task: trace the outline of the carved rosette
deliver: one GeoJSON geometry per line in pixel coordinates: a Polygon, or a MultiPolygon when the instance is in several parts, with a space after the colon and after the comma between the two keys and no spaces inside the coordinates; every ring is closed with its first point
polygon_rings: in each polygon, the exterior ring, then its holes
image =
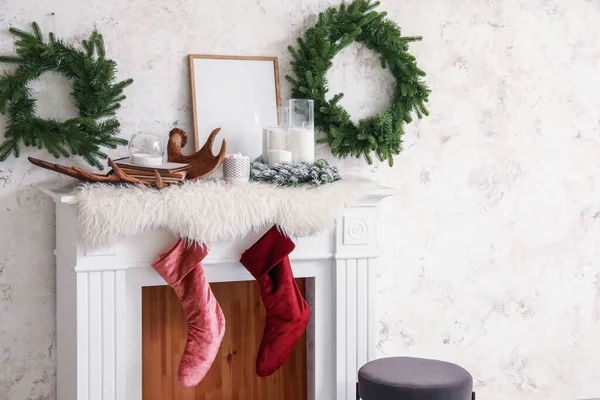
{"type": "Polygon", "coordinates": [[[354,216],[344,216],[344,232],[343,245],[362,245],[369,244],[371,240],[371,234],[372,230],[371,225],[371,221],[362,217],[354,216]]]}

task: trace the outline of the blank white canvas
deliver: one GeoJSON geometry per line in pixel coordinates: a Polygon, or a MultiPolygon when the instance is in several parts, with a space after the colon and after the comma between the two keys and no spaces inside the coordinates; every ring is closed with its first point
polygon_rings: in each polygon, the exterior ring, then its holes
{"type": "Polygon", "coordinates": [[[262,127],[276,124],[277,120],[276,108],[277,98],[275,79],[275,64],[273,60],[253,60],[193,58],[192,63],[194,77],[195,103],[195,113],[198,143],[202,144],[210,132],[217,127],[223,128],[219,136],[227,140],[227,153],[241,152],[253,159],[262,154],[262,127]]]}

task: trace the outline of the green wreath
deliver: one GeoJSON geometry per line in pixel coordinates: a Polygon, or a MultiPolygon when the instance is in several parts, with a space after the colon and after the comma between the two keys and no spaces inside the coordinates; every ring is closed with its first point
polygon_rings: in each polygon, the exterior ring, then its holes
{"type": "Polygon", "coordinates": [[[360,157],[362,154],[370,165],[372,163],[371,152],[375,153],[378,159],[393,165],[393,156],[400,153],[404,130],[403,125],[412,121],[413,111],[419,119],[428,114],[426,105],[430,91],[421,78],[426,74],[417,66],[415,57],[408,53],[408,43],[421,40],[421,37],[402,37],[400,29],[396,23],[385,18],[386,13],[373,11],[380,3],[367,0],[356,0],[347,7],[343,3],[339,9],[329,8],[324,13],[320,13],[316,24],[305,32],[304,39],[298,38],[298,50],[291,46],[287,47],[293,57],[292,66],[296,78],[285,76],[292,85],[292,97],[297,98],[309,98],[315,101],[315,126],[326,133],[326,137],[318,140],[317,143],[328,143],[334,156],[342,158],[349,156],[360,157]],[[379,54],[382,68],[389,67],[396,81],[393,105],[384,112],[360,120],[357,126],[351,122],[349,114],[338,102],[343,97],[342,93],[334,95],[330,101],[325,96],[328,91],[326,73],[332,65],[332,60],[339,51],[356,41],[362,43],[379,54]]]}
{"type": "Polygon", "coordinates": [[[45,149],[57,158],[75,155],[80,156],[92,166],[103,169],[98,159],[106,159],[107,155],[101,151],[100,147],[115,148],[119,145],[127,145],[127,140],[118,137],[120,123],[114,116],[124,98],[123,90],[134,81],[128,79],[114,84],[116,65],[115,61],[105,58],[104,37],[94,30],[88,39],[82,42],[83,49],[76,48],[57,39],[53,33],[49,33],[49,41],[45,43],[38,24],[33,22],[33,34],[11,27],[10,31],[16,38],[16,56],[0,56],[0,62],[14,63],[19,65],[12,73],[5,72],[0,78],[0,113],[8,115],[4,141],[0,146],[0,161],[6,160],[11,153],[18,158],[20,154],[20,143],[45,149]],[[72,82],[71,95],[78,113],[77,117],[62,121],[40,118],[35,114],[36,101],[32,96],[28,84],[46,71],[54,71],[62,74],[72,82]]]}

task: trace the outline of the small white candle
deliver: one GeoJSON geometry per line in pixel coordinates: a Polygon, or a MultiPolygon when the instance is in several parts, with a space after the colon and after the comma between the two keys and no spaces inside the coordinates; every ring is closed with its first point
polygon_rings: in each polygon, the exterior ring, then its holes
{"type": "Polygon", "coordinates": [[[292,153],[291,151],[279,150],[268,150],[267,154],[268,160],[268,164],[271,166],[276,163],[285,163],[283,162],[291,163],[292,161],[292,153]]]}
{"type": "Polygon", "coordinates": [[[249,178],[250,168],[250,158],[239,153],[234,154],[228,154],[223,161],[222,168],[223,166],[223,175],[226,182],[233,183],[244,183],[248,182],[249,178]]]}
{"type": "Polygon", "coordinates": [[[132,155],[131,162],[134,164],[142,166],[160,166],[162,163],[162,156],[154,154],[141,153],[137,153],[132,155]]]}
{"type": "Polygon", "coordinates": [[[293,163],[297,164],[303,161],[310,163],[314,163],[314,129],[294,128],[291,132],[291,137],[293,157],[293,163]]]}

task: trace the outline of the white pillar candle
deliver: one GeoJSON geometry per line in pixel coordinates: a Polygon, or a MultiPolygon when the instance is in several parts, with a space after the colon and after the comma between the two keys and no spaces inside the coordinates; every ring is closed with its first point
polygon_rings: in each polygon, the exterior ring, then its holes
{"type": "Polygon", "coordinates": [[[293,163],[296,164],[303,162],[314,163],[314,130],[311,129],[295,128],[291,132],[291,136],[293,159],[293,163]]]}
{"type": "Polygon", "coordinates": [[[160,166],[162,163],[162,156],[157,155],[153,154],[141,153],[137,153],[132,155],[131,162],[134,164],[142,166],[160,166]]]}
{"type": "Polygon", "coordinates": [[[271,166],[276,163],[291,163],[293,159],[292,158],[292,153],[291,151],[279,150],[268,150],[267,154],[268,160],[268,164],[271,166]]]}

